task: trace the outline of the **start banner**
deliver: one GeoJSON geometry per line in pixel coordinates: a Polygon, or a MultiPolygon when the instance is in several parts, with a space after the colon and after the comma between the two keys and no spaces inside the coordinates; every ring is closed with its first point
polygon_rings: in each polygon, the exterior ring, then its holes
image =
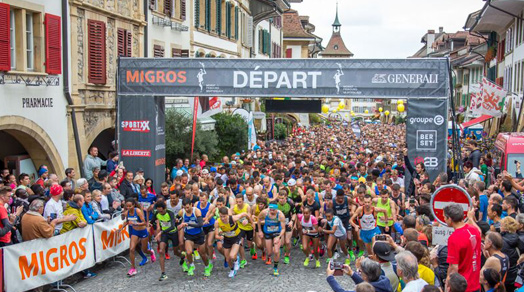
{"type": "Polygon", "coordinates": [[[78,228],[64,234],[47,239],[39,239],[21,243],[3,248],[4,264],[4,279],[8,279],[5,283],[5,290],[11,292],[25,291],[61,280],[95,265],[93,238],[93,229],[88,225],[86,228],[78,228]]]}
{"type": "Polygon", "coordinates": [[[95,223],[93,226],[96,256],[96,262],[98,263],[117,255],[129,249],[130,243],[130,238],[128,228],[124,228],[121,232],[117,232],[122,226],[124,222],[120,217],[116,217],[111,220],[106,222],[95,223]]]}

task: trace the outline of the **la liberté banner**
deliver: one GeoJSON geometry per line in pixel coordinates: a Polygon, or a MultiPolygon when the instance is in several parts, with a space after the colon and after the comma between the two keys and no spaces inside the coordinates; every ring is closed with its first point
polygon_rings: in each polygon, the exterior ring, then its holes
{"type": "Polygon", "coordinates": [[[21,243],[3,248],[4,258],[4,268],[5,290],[11,292],[18,292],[25,291],[64,279],[76,273],[92,267],[95,263],[93,239],[93,230],[90,225],[84,228],[78,228],[64,234],[47,239],[39,239],[21,243]]]}
{"type": "Polygon", "coordinates": [[[358,97],[367,98],[403,98],[416,97],[447,98],[449,94],[448,59],[359,60],[355,59],[243,59],[198,58],[120,58],[118,73],[118,95],[208,96],[285,97],[327,97],[350,98],[358,97]]]}
{"type": "Polygon", "coordinates": [[[93,224],[96,256],[96,262],[99,263],[107,259],[117,255],[129,249],[130,243],[130,237],[127,227],[120,231],[118,231],[124,223],[120,216],[108,221],[93,224]]]}

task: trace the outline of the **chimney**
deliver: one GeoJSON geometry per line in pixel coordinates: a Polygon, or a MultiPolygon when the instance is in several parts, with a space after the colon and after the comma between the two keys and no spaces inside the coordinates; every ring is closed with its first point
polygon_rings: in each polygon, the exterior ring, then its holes
{"type": "Polygon", "coordinates": [[[433,30],[428,30],[428,34],[433,34],[436,32],[433,30]]]}
{"type": "Polygon", "coordinates": [[[443,27],[439,27],[439,33],[443,33],[443,27]]]}
{"type": "Polygon", "coordinates": [[[426,36],[426,54],[430,54],[433,50],[432,51],[432,46],[435,40],[435,31],[433,30],[428,30],[428,32],[426,36]]]}

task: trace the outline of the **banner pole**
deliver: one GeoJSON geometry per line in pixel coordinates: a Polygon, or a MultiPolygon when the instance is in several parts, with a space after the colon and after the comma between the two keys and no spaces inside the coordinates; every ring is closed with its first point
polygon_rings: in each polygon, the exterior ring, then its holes
{"type": "Polygon", "coordinates": [[[194,149],[195,137],[198,111],[199,99],[200,98],[196,97],[194,99],[193,119],[192,135],[191,154],[191,163],[193,160],[194,149]]]}

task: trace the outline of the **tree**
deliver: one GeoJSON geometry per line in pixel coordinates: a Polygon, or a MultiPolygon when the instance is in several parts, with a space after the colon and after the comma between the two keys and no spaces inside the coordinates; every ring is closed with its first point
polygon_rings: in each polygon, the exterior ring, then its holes
{"type": "Polygon", "coordinates": [[[286,125],[282,123],[277,123],[279,124],[275,124],[275,139],[278,140],[282,140],[286,139],[287,135],[287,129],[286,125]]]}
{"type": "Polygon", "coordinates": [[[216,133],[219,138],[218,143],[218,156],[228,156],[236,152],[247,149],[248,135],[248,126],[246,121],[239,115],[233,115],[229,113],[220,113],[213,116],[216,121],[215,129],[216,133]]]}
{"type": "MultiPolygon", "coordinates": [[[[177,158],[190,158],[191,154],[192,126],[192,118],[182,113],[171,110],[166,110],[165,132],[166,134],[166,165],[174,165],[177,158]]],[[[202,154],[207,154],[210,158],[217,154],[217,150],[216,146],[218,145],[217,133],[213,131],[202,131],[200,123],[197,123],[197,127],[195,136],[194,157],[198,157],[202,154]]]]}

